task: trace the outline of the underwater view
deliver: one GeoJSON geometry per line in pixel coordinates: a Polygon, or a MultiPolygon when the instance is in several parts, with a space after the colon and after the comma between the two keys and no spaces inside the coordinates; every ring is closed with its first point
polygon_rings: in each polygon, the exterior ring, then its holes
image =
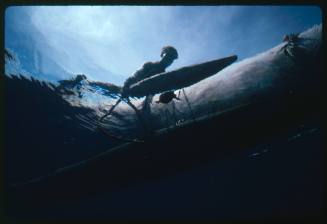
{"type": "Polygon", "coordinates": [[[4,154],[5,214],[10,220],[124,220],[199,220],[235,221],[264,220],[309,220],[321,218],[323,208],[323,150],[325,146],[322,124],[322,75],[324,70],[322,47],[322,13],[319,6],[302,6],[12,6],[5,9],[4,44],[5,74],[1,76],[4,89],[4,154]]]}

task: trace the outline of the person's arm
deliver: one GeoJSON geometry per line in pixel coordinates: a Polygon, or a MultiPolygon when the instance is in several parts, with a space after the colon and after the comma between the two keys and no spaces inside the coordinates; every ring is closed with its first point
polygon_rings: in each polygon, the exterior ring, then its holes
{"type": "Polygon", "coordinates": [[[132,84],[138,83],[137,82],[146,78],[149,76],[149,72],[150,72],[153,65],[153,63],[151,62],[147,62],[143,64],[142,68],[136,71],[131,77],[127,78],[125,82],[124,83],[122,90],[122,95],[127,97],[129,88],[132,84]]]}
{"type": "Polygon", "coordinates": [[[135,76],[130,76],[132,77],[127,78],[124,83],[122,90],[122,96],[128,96],[129,87],[133,84],[137,82],[135,76]]]}

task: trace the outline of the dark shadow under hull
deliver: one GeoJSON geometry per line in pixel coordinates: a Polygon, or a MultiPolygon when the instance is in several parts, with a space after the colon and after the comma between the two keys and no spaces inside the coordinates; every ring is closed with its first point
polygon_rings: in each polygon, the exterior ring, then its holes
{"type": "Polygon", "coordinates": [[[111,149],[97,157],[67,168],[33,183],[18,186],[9,190],[8,199],[17,209],[17,201],[23,208],[27,205],[34,207],[43,206],[63,200],[85,199],[101,192],[106,192],[132,184],[159,179],[160,177],[188,169],[192,169],[232,153],[236,153],[259,144],[264,144],[272,141],[278,136],[287,136],[292,129],[306,123],[317,126],[321,124],[320,109],[316,107],[320,103],[317,92],[311,92],[311,94],[290,96],[284,98],[284,100],[259,102],[229,111],[218,116],[171,130],[166,133],[147,139],[145,143],[128,143],[120,146],[115,150],[111,149]]]}

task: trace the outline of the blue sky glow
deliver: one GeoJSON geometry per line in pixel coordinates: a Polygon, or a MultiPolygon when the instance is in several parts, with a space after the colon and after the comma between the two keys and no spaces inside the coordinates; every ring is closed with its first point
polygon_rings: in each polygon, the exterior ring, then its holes
{"type": "Polygon", "coordinates": [[[172,45],[176,47],[179,53],[179,58],[168,70],[174,69],[179,67],[236,54],[242,59],[251,56],[269,49],[281,42],[283,35],[294,32],[300,32],[322,22],[320,7],[312,6],[25,6],[15,6],[6,9],[5,20],[5,47],[13,51],[18,55],[22,68],[37,77],[50,80],[68,78],[73,74],[85,74],[92,80],[108,81],[120,84],[146,61],[155,61],[160,59],[160,51],[163,45],[172,45]]]}

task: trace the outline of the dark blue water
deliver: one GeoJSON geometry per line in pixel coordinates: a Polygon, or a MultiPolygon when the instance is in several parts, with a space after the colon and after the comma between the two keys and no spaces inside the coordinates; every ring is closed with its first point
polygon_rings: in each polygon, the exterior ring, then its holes
{"type": "Polygon", "coordinates": [[[244,221],[260,219],[269,220],[277,218],[284,220],[290,218],[302,219],[315,217],[320,215],[323,208],[323,200],[322,143],[321,130],[313,128],[305,132],[304,136],[293,140],[279,139],[275,142],[252,150],[247,150],[242,153],[236,153],[219,160],[213,161],[201,167],[178,173],[167,177],[163,177],[158,180],[135,185],[108,193],[103,193],[96,195],[89,199],[72,202],[62,202],[42,210],[34,211],[33,215],[53,219],[57,218],[68,219],[119,219],[161,220],[165,219],[218,220],[239,220],[244,221]]]}

